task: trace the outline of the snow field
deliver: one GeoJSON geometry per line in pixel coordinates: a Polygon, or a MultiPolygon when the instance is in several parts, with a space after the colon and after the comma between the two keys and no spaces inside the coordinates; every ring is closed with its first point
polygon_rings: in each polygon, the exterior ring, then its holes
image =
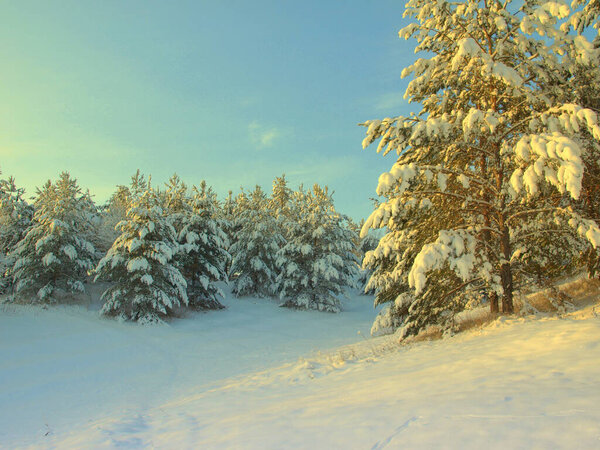
{"type": "Polygon", "coordinates": [[[49,444],[58,448],[77,448],[89,446],[99,448],[300,448],[488,448],[495,449],[566,448],[598,448],[600,440],[600,394],[596,382],[600,373],[600,321],[591,306],[587,311],[563,318],[517,319],[497,321],[486,327],[448,339],[392,348],[389,337],[353,344],[355,358],[334,363],[330,352],[258,374],[234,377],[208,391],[192,393],[178,400],[147,410],[132,409],[61,436],[51,436],[49,444]]]}
{"type": "Polygon", "coordinates": [[[0,353],[2,363],[0,440],[4,445],[52,448],[438,448],[574,448],[591,449],[600,446],[600,391],[596,385],[600,372],[600,308],[596,303],[564,316],[502,319],[447,339],[398,346],[394,336],[362,340],[355,331],[367,332],[373,315],[369,298],[354,296],[340,315],[293,311],[275,307],[271,301],[226,298],[229,309],[173,322],[170,326],[146,327],[97,319],[93,312],[84,308],[59,308],[55,310],[20,310],[2,316],[2,335],[8,334],[20,352],[11,351],[3,335],[0,353]]]}
{"type": "Polygon", "coordinates": [[[329,314],[313,311],[298,311],[277,307],[277,301],[249,298],[234,299],[228,291],[223,303],[227,306],[226,310],[189,314],[186,318],[173,320],[169,325],[143,326],[99,317],[99,295],[103,286],[92,285],[91,302],[85,306],[56,306],[46,310],[33,306],[0,305],[0,447],[32,444],[45,446],[49,436],[68,432],[100,419],[129,411],[146,411],[174,399],[205,391],[227,378],[280,365],[285,362],[296,361],[300,355],[362,339],[357,332],[367,336],[375,313],[371,297],[353,295],[345,304],[341,314],[329,314]]]}

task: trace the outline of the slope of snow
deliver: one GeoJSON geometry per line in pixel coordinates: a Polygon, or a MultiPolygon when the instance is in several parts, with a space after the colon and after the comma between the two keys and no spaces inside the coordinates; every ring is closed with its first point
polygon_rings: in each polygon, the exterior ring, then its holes
{"type": "Polygon", "coordinates": [[[230,319],[217,319],[217,312],[162,328],[144,328],[109,322],[96,325],[81,312],[72,313],[73,324],[60,323],[74,332],[57,336],[41,322],[49,314],[68,318],[67,310],[35,314],[36,324],[27,324],[20,334],[11,328],[20,356],[5,347],[6,321],[21,319],[20,314],[2,318],[0,405],[0,441],[8,445],[27,444],[52,448],[426,448],[586,448],[600,447],[600,330],[599,307],[593,305],[562,317],[498,320],[481,329],[466,332],[444,340],[398,346],[393,336],[364,340],[355,335],[362,318],[372,315],[369,299],[357,297],[350,304],[353,309],[344,316],[281,310],[257,300],[230,305],[230,319]],[[80,415],[61,422],[58,412],[69,400],[80,409],[80,415]],[[326,348],[356,339],[360,341],[334,349],[310,352],[311,348],[326,348]],[[47,382],[33,380],[35,371],[44,374],[47,382]],[[48,426],[40,424],[43,409],[48,426]],[[189,343],[190,337],[198,338],[195,346],[189,343]],[[218,333],[211,329],[219,325],[224,328],[218,333]],[[31,355],[34,345],[43,348],[31,355]],[[122,394],[128,400],[114,400],[122,394]],[[26,424],[25,432],[15,429],[26,424]],[[53,391],[62,386],[60,395],[53,391]]]}

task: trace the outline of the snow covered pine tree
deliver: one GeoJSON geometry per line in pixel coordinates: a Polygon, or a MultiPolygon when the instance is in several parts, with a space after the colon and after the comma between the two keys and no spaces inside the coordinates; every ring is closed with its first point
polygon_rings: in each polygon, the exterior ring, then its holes
{"type": "Polygon", "coordinates": [[[15,296],[15,301],[26,302],[42,301],[47,303],[60,301],[68,294],[84,292],[84,283],[90,270],[94,267],[95,250],[90,241],[92,227],[90,219],[90,199],[82,193],[75,179],[71,178],[68,172],[63,172],[54,185],[49,180],[37,194],[32,225],[21,241],[17,244],[12,256],[15,261],[12,271],[15,296]]]}
{"type": "Polygon", "coordinates": [[[100,223],[98,227],[98,243],[96,247],[105,254],[115,241],[119,234],[115,228],[118,223],[125,218],[128,209],[130,205],[131,195],[129,188],[123,185],[119,185],[109,199],[107,203],[100,208],[100,223]]]}
{"type": "MultiPolygon", "coordinates": [[[[564,103],[575,103],[598,112],[600,108],[600,66],[578,59],[577,53],[573,54],[573,47],[567,47],[572,63],[563,68],[563,77],[570,80],[571,89],[555,89],[555,93],[564,103]]],[[[582,159],[585,167],[580,198],[580,213],[585,217],[591,218],[600,226],[600,158],[598,158],[600,142],[584,127],[580,131],[580,137],[587,148],[582,154],[582,159]]],[[[594,44],[595,48],[600,48],[600,23],[598,19],[600,15],[600,0],[585,1],[581,0],[573,1],[573,6],[577,8],[567,22],[561,25],[564,30],[574,29],[578,34],[595,34],[594,44]],[[595,28],[595,32],[589,29],[595,28]]],[[[600,249],[589,248],[585,253],[584,260],[587,265],[588,273],[591,277],[600,275],[600,249]]]]}
{"type": "Polygon", "coordinates": [[[269,207],[278,223],[278,227],[282,236],[287,240],[289,231],[291,227],[291,222],[295,221],[291,214],[290,204],[292,196],[292,190],[287,185],[287,181],[284,174],[280,177],[276,177],[273,181],[271,198],[269,202],[269,207]]]}
{"type": "Polygon", "coordinates": [[[240,211],[240,220],[241,228],[238,233],[236,242],[231,246],[232,261],[231,272],[235,277],[232,281],[232,292],[237,296],[248,296],[271,297],[276,295],[275,284],[277,276],[276,257],[277,253],[285,241],[280,232],[277,220],[269,206],[268,198],[258,185],[250,195],[250,198],[244,209],[240,211]]]}
{"type": "MultiPolygon", "coordinates": [[[[239,235],[243,225],[243,218],[244,212],[248,207],[248,197],[242,188],[240,193],[233,200],[231,196],[232,192],[230,190],[220,211],[220,216],[223,221],[224,229],[227,234],[230,247],[228,250],[233,259],[233,254],[231,247],[238,241],[239,235]]],[[[228,273],[231,279],[232,278],[231,265],[232,261],[231,259],[228,268],[228,273]]]]}
{"type": "Polygon", "coordinates": [[[203,180],[199,189],[194,186],[192,190],[192,198],[188,199],[178,236],[181,250],[177,257],[178,265],[187,282],[187,293],[190,307],[197,309],[220,309],[224,307],[217,298],[225,296],[216,284],[221,281],[227,281],[226,268],[231,258],[227,250],[229,245],[227,237],[223,229],[223,220],[218,218],[217,211],[218,206],[216,196],[203,180]]]}
{"type": "Polygon", "coordinates": [[[181,273],[173,264],[173,257],[179,250],[174,228],[168,221],[158,203],[156,192],[149,186],[146,191],[135,198],[126,214],[126,218],[116,226],[122,232],[104,258],[98,262],[96,280],[102,279],[114,283],[103,293],[102,298],[105,303],[100,313],[109,316],[116,316],[122,319],[137,321],[141,323],[152,323],[161,322],[174,313],[176,307],[188,304],[185,279],[181,273]]]}
{"type": "Polygon", "coordinates": [[[31,224],[33,216],[34,210],[24,199],[24,189],[17,187],[13,177],[0,180],[0,253],[6,255],[11,252],[22,238],[31,224]]]}
{"type": "Polygon", "coordinates": [[[306,193],[302,191],[294,192],[292,214],[297,217],[297,222],[291,227],[289,242],[278,252],[277,261],[280,271],[277,280],[277,288],[284,302],[282,306],[331,312],[339,312],[341,308],[339,297],[345,292],[346,287],[354,287],[358,270],[357,259],[353,251],[354,234],[346,224],[346,218],[335,211],[332,199],[327,190],[315,184],[312,191],[306,193]]]}
{"type": "Polygon", "coordinates": [[[10,255],[16,247],[16,245],[24,236],[31,224],[34,211],[33,207],[26,202],[23,198],[24,194],[24,189],[17,187],[13,177],[9,177],[6,181],[5,179],[0,180],[0,293],[4,293],[8,291],[12,284],[12,275],[11,273],[14,262],[14,258],[10,255]]]}
{"type": "MultiPolygon", "coordinates": [[[[376,249],[379,243],[379,239],[371,228],[368,233],[364,237],[360,238],[360,231],[364,223],[364,218],[357,226],[357,231],[355,231],[358,237],[358,240],[356,246],[356,250],[358,255],[359,261],[363,261],[367,253],[376,249]]],[[[374,287],[368,287],[369,280],[371,279],[372,271],[367,267],[360,267],[359,273],[358,284],[364,293],[370,295],[375,293],[374,287]]]]}
{"type": "MultiPolygon", "coordinates": [[[[415,334],[427,324],[418,318],[431,305],[438,309],[468,291],[488,297],[492,311],[498,311],[498,295],[502,298],[502,313],[512,313],[514,285],[537,279],[536,266],[527,262],[528,255],[545,250],[539,243],[550,234],[562,240],[557,246],[574,253],[583,245],[600,246],[600,230],[595,222],[579,213],[573,206],[580,197],[586,152],[596,152],[595,147],[582,145],[581,132],[584,128],[596,141],[600,138],[597,112],[576,103],[565,103],[555,90],[569,90],[575,62],[598,65],[598,51],[586,38],[559,27],[559,20],[568,20],[571,10],[563,3],[534,0],[498,2],[493,0],[461,2],[410,0],[404,14],[417,20],[400,31],[400,38],[414,37],[419,42],[415,50],[428,53],[402,72],[403,77],[414,74],[404,97],[422,104],[421,112],[405,117],[368,121],[364,148],[380,138],[378,151],[396,151],[398,158],[391,171],[381,175],[376,192],[386,198],[370,216],[362,231],[364,235],[370,227],[390,229],[370,258],[380,258],[379,284],[395,285],[395,277],[407,271],[406,286],[378,291],[376,302],[395,302],[395,324],[403,327],[402,335],[415,334]],[[418,232],[418,215],[424,215],[432,226],[428,237],[418,232]],[[432,302],[415,306],[428,295],[432,302]],[[399,296],[388,295],[395,289],[399,296]],[[413,289],[408,295],[404,287],[413,289]]],[[[437,314],[434,320],[447,321],[456,307],[452,305],[446,314],[437,314]]]]}

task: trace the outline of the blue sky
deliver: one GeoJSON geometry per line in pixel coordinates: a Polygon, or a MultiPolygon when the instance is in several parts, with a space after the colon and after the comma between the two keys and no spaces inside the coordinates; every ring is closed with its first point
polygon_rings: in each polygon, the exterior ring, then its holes
{"type": "Polygon", "coordinates": [[[220,193],[260,184],[269,191],[273,177],[286,173],[291,185],[320,183],[330,185],[339,210],[358,219],[370,214],[378,176],[393,165],[394,155],[383,156],[360,148],[364,130],[356,124],[364,120],[407,113],[408,107],[401,97],[407,82],[400,80],[400,70],[414,60],[414,43],[399,40],[397,32],[403,25],[403,1],[212,1],[32,1],[24,0],[0,5],[1,78],[0,87],[0,166],[4,176],[12,175],[31,194],[48,179],[55,179],[61,170],[67,170],[102,203],[118,184],[126,184],[137,168],[161,184],[175,171],[190,185],[204,179],[220,193]]]}

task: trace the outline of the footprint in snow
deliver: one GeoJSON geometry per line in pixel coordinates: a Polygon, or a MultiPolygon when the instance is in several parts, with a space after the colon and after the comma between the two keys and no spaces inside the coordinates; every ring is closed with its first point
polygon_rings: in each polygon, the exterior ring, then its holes
{"type": "Polygon", "coordinates": [[[417,421],[420,418],[415,416],[408,420],[398,427],[397,427],[395,431],[385,439],[381,440],[374,444],[371,450],[380,450],[384,448],[389,445],[392,440],[403,431],[413,422],[417,421]]]}
{"type": "Polygon", "coordinates": [[[111,446],[118,448],[136,448],[145,447],[148,445],[142,438],[135,435],[149,429],[150,427],[142,415],[138,415],[134,417],[125,419],[121,421],[110,424],[110,428],[104,429],[101,431],[110,438],[111,446]]]}

